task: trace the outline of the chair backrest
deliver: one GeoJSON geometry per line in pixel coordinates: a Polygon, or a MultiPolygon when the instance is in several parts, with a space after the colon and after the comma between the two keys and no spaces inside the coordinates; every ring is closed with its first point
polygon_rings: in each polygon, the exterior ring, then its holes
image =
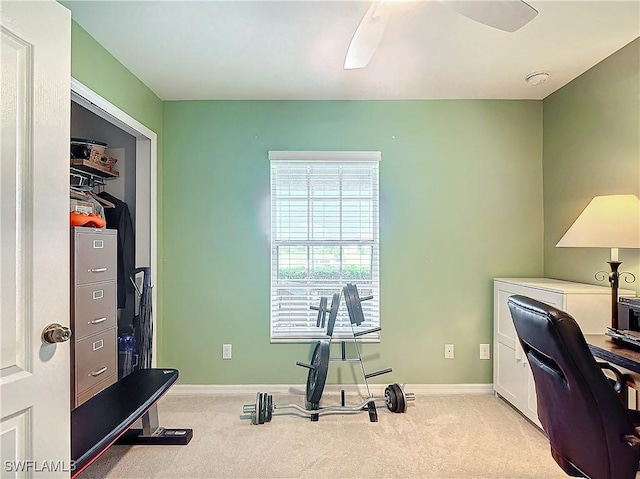
{"type": "Polygon", "coordinates": [[[624,439],[625,435],[634,433],[634,427],[627,411],[594,359],[578,325],[570,315],[553,307],[524,296],[509,296],[508,305],[520,342],[530,364],[536,386],[538,416],[550,442],[552,456],[564,471],[573,476],[582,476],[594,479],[632,479],[636,477],[640,451],[629,446],[624,439]]]}

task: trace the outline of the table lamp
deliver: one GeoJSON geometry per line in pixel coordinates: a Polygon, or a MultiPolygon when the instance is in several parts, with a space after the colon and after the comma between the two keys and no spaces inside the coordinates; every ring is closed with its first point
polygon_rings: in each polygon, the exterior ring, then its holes
{"type": "Polygon", "coordinates": [[[555,246],[560,247],[611,248],[611,259],[608,263],[611,269],[609,273],[602,271],[598,272],[595,276],[598,281],[603,281],[607,276],[612,289],[612,327],[618,329],[618,312],[617,307],[619,278],[624,275],[626,283],[632,283],[637,278],[631,273],[618,271],[621,263],[618,259],[618,248],[640,248],[640,199],[635,195],[609,195],[594,197],[555,246]]]}

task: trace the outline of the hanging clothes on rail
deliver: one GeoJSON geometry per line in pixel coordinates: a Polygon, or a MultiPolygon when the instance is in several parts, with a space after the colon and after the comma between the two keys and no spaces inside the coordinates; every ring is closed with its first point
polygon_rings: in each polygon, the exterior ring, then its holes
{"type": "Polygon", "coordinates": [[[135,293],[135,289],[129,278],[133,273],[135,266],[135,239],[133,226],[128,205],[124,202],[110,194],[106,192],[100,192],[97,196],[114,204],[114,208],[105,208],[104,212],[107,224],[107,228],[113,229],[117,229],[118,242],[117,247],[118,258],[117,263],[117,305],[118,309],[127,307],[127,296],[131,296],[135,293]]]}
{"type": "Polygon", "coordinates": [[[104,218],[104,206],[97,200],[86,190],[79,190],[72,187],[70,189],[70,198],[77,199],[91,204],[93,209],[93,213],[99,215],[104,218]]]}

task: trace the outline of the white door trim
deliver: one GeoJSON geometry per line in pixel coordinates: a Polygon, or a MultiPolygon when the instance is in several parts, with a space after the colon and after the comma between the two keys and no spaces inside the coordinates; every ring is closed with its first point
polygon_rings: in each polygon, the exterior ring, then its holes
{"type": "MultiPolygon", "coordinates": [[[[98,116],[135,137],[136,141],[136,171],[148,171],[150,191],[149,198],[149,221],[150,229],[149,233],[151,278],[151,283],[154,287],[157,283],[157,266],[158,262],[157,249],[157,134],[135,119],[77,80],[71,77],[71,100],[77,103],[98,116]]],[[[153,335],[152,340],[152,349],[153,353],[152,366],[156,367],[157,355],[157,323],[156,316],[154,313],[152,320],[153,335]]],[[[152,295],[152,312],[158,312],[156,295],[152,295]]],[[[140,175],[136,174],[136,185],[146,177],[147,173],[140,175]]],[[[136,196],[138,196],[139,187],[136,187],[136,196]]],[[[139,203],[146,204],[146,200],[139,203]]]]}

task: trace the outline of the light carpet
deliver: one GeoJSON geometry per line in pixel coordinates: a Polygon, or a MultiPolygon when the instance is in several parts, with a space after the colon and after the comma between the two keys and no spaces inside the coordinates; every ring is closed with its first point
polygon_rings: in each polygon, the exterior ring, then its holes
{"type": "MultiPolygon", "coordinates": [[[[195,433],[188,446],[113,446],[80,475],[79,479],[154,478],[204,479],[223,478],[323,478],[524,479],[563,479],[567,477],[551,458],[548,442],[543,433],[502,400],[491,395],[416,396],[405,414],[394,414],[383,407],[379,408],[378,423],[370,423],[367,412],[353,415],[322,415],[317,423],[302,416],[276,411],[272,421],[263,425],[251,425],[249,420],[241,418],[243,405],[255,402],[255,395],[216,395],[174,396],[168,395],[159,402],[160,424],[165,427],[192,427],[195,433]]],[[[304,404],[302,397],[291,395],[274,396],[274,402],[304,404]]],[[[323,404],[337,404],[339,397],[324,395],[323,404]]],[[[358,404],[357,398],[347,396],[347,404],[358,404]]]]}

